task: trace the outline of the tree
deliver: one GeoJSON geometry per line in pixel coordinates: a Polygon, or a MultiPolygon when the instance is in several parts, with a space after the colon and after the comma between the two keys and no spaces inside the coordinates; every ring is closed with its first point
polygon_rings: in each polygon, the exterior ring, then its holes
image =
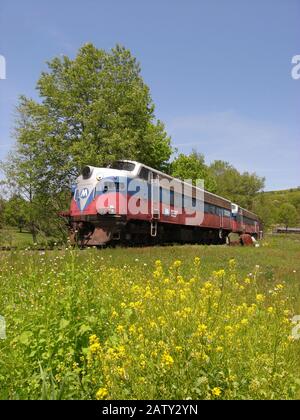
{"type": "MultiPolygon", "coordinates": [[[[8,212],[5,221],[14,226],[13,219],[21,218],[25,212],[23,210],[26,206],[26,221],[32,236],[34,244],[37,240],[38,226],[39,220],[38,215],[40,211],[40,203],[38,197],[42,195],[42,177],[40,174],[41,169],[37,163],[37,159],[34,159],[34,146],[30,143],[29,138],[27,144],[17,144],[17,150],[10,153],[6,162],[1,164],[1,168],[6,177],[5,183],[8,188],[12,204],[8,208],[8,212]],[[19,209],[13,204],[17,204],[16,196],[19,200],[23,200],[19,209]]],[[[43,218],[49,217],[49,212],[44,212],[43,218]]],[[[23,119],[24,127],[29,123],[23,119]]]]}
{"type": "Polygon", "coordinates": [[[257,195],[253,203],[253,207],[252,209],[259,217],[264,227],[264,229],[268,228],[273,224],[275,223],[277,209],[271,198],[265,193],[264,192],[257,194],[257,195]]]}
{"type": "Polygon", "coordinates": [[[216,179],[216,193],[227,198],[243,207],[251,210],[254,204],[254,200],[258,192],[263,189],[265,179],[260,177],[254,173],[251,174],[247,172],[241,173],[228,162],[217,160],[212,163],[209,168],[211,175],[216,179]]]}
{"type": "Polygon", "coordinates": [[[74,61],[67,57],[55,58],[48,63],[49,72],[42,74],[36,86],[42,99],[41,104],[21,96],[20,100],[17,133],[18,144],[22,146],[30,144],[34,149],[34,159],[41,170],[42,180],[56,190],[69,185],[78,174],[82,166],[89,164],[95,166],[106,165],[117,159],[125,158],[137,160],[162,170],[171,156],[170,138],[166,135],[162,122],[155,120],[153,103],[148,88],[141,78],[139,65],[129,51],[122,47],[117,46],[109,52],[95,48],[92,44],[87,44],[80,49],[74,61]]]}
{"type": "Polygon", "coordinates": [[[194,151],[189,155],[180,154],[171,164],[171,175],[182,180],[190,179],[194,180],[199,179],[204,179],[204,186],[206,190],[211,192],[215,192],[216,188],[216,183],[214,179],[211,175],[205,162],[204,155],[194,151]]]}
{"type": "Polygon", "coordinates": [[[143,81],[139,64],[129,51],[118,45],[109,52],[98,49],[90,43],[79,49],[77,56],[73,60],[66,56],[55,58],[48,63],[49,71],[42,73],[37,85],[41,101],[37,102],[24,96],[20,96],[15,127],[16,147],[3,167],[9,183],[13,182],[22,196],[30,202],[31,228],[33,234],[52,215],[66,207],[66,193],[84,165],[104,166],[117,159],[134,159],[164,171],[172,151],[169,138],[166,133],[162,122],[155,119],[154,108],[149,89],[143,81]],[[38,219],[39,213],[42,218],[38,219]]]}
{"type": "Polygon", "coordinates": [[[29,217],[30,213],[29,202],[23,198],[17,195],[14,195],[6,202],[3,214],[4,221],[6,225],[18,227],[20,232],[23,231],[21,230],[30,224],[30,219],[29,217]]]}
{"type": "Polygon", "coordinates": [[[5,203],[6,205],[5,200],[0,197],[0,230],[3,226],[4,222],[4,217],[5,203]]]}
{"type": "Polygon", "coordinates": [[[277,223],[281,223],[285,226],[286,230],[291,226],[295,226],[297,224],[298,220],[298,214],[296,208],[292,204],[288,203],[283,203],[280,207],[278,211],[277,218],[277,223]]]}

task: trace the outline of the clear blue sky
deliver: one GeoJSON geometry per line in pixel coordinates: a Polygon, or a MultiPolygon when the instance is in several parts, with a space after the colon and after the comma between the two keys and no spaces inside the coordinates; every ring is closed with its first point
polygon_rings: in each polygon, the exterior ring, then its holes
{"type": "Polygon", "coordinates": [[[299,168],[300,156],[299,144],[300,138],[300,80],[293,80],[291,76],[291,57],[300,53],[300,0],[106,0],[54,0],[50,1],[30,0],[0,0],[0,54],[5,56],[7,63],[7,80],[0,80],[0,159],[3,159],[13,144],[11,134],[18,95],[23,94],[37,98],[35,85],[41,71],[46,69],[45,61],[62,53],[73,57],[83,43],[92,42],[99,48],[109,49],[117,43],[121,43],[132,51],[141,64],[143,77],[150,88],[156,107],[156,116],[166,123],[166,128],[178,150],[186,153],[195,148],[204,154],[208,163],[215,159],[228,160],[240,170],[255,171],[266,178],[266,189],[276,189],[300,186],[299,168]]]}

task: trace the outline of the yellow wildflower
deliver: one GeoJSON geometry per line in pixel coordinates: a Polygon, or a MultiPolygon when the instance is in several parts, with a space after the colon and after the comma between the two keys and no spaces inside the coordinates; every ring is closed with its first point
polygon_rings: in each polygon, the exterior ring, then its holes
{"type": "Polygon", "coordinates": [[[106,399],[104,398],[108,396],[108,390],[105,388],[101,388],[97,391],[96,395],[96,399],[99,400],[106,399]]]}
{"type": "Polygon", "coordinates": [[[207,326],[204,324],[199,324],[197,330],[197,335],[201,336],[205,335],[205,334],[207,330],[207,326]]]}
{"type": "Polygon", "coordinates": [[[174,360],[170,354],[166,352],[164,352],[164,353],[161,360],[163,367],[167,367],[169,368],[173,366],[174,362],[174,360]]]}
{"type": "Polygon", "coordinates": [[[119,324],[116,328],[116,331],[119,333],[123,333],[125,330],[124,326],[120,325],[119,324]]]}
{"type": "Polygon", "coordinates": [[[212,287],[212,283],[210,281],[206,281],[204,284],[204,288],[207,290],[211,289],[212,287]]]}
{"type": "Polygon", "coordinates": [[[182,261],[180,260],[176,260],[175,262],[174,260],[173,266],[174,268],[178,268],[182,265],[182,261]]]}
{"type": "Polygon", "coordinates": [[[113,309],[111,316],[113,318],[117,318],[118,316],[118,312],[114,310],[113,309]]]}
{"type": "Polygon", "coordinates": [[[89,343],[92,344],[98,342],[98,337],[94,334],[90,336],[89,339],[89,343]]]}
{"type": "Polygon", "coordinates": [[[199,267],[201,262],[200,257],[195,257],[194,260],[194,265],[197,267],[199,267]]]}
{"type": "Polygon", "coordinates": [[[220,397],[222,392],[220,387],[214,387],[211,392],[214,397],[220,397]]]}
{"type": "Polygon", "coordinates": [[[125,369],[122,367],[117,367],[116,372],[117,370],[117,374],[122,378],[125,379],[125,369]]]}
{"type": "Polygon", "coordinates": [[[256,297],[256,301],[260,303],[264,302],[265,298],[266,297],[262,294],[257,294],[256,297]]]}
{"type": "Polygon", "coordinates": [[[236,262],[234,258],[232,259],[230,259],[228,265],[229,263],[229,267],[232,269],[234,269],[236,266],[236,262]]]}
{"type": "Polygon", "coordinates": [[[94,343],[90,345],[89,350],[91,354],[95,354],[99,352],[101,349],[100,343],[94,343]]]}
{"type": "Polygon", "coordinates": [[[223,269],[219,269],[221,270],[215,271],[213,273],[214,277],[216,277],[218,279],[222,278],[225,274],[225,270],[223,269]]]}

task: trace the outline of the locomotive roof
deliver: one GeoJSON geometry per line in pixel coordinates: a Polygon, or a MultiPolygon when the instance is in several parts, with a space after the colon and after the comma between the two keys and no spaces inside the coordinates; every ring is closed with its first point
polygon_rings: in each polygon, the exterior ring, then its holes
{"type": "MultiPolygon", "coordinates": [[[[189,185],[191,185],[177,178],[173,177],[158,170],[148,166],[142,163],[132,160],[120,159],[117,161],[122,161],[131,163],[142,166],[153,172],[154,172],[170,179],[174,179],[184,184],[189,185]]],[[[230,203],[230,207],[232,202],[229,200],[216,194],[209,192],[204,189],[205,194],[211,197],[215,197],[218,200],[227,201],[225,202],[230,203]]],[[[245,216],[250,218],[255,217],[253,218],[258,219],[258,216],[254,213],[250,211],[239,206],[245,216]]],[[[194,188],[201,189],[198,187],[192,186],[194,188]]]]}
{"type": "MultiPolygon", "coordinates": [[[[122,159],[117,161],[122,161],[131,163],[143,166],[151,171],[161,175],[168,178],[177,180],[178,181],[182,183],[190,186],[191,185],[177,178],[170,175],[164,173],[158,170],[148,166],[142,163],[135,161],[122,159]]],[[[231,201],[225,198],[215,194],[207,191],[204,189],[205,192],[210,195],[215,197],[226,201],[229,203],[231,203],[231,201]]],[[[198,187],[192,186],[195,188],[201,189],[198,187]]]]}

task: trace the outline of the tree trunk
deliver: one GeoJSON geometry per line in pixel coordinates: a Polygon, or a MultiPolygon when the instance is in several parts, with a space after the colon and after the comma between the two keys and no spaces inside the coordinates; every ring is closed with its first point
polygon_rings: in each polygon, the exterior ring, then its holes
{"type": "Polygon", "coordinates": [[[33,243],[35,244],[37,241],[37,233],[34,223],[32,223],[30,228],[30,232],[32,236],[33,243]]]}

